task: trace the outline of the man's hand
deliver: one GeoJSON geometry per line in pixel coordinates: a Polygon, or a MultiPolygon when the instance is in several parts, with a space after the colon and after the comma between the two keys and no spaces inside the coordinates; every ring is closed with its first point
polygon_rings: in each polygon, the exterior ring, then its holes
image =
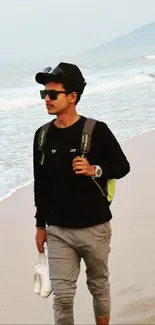
{"type": "Polygon", "coordinates": [[[89,163],[86,158],[82,158],[78,156],[75,158],[74,158],[72,166],[73,166],[73,171],[75,171],[75,173],[80,175],[81,174],[88,176],[94,176],[95,174],[95,166],[89,164],[89,163]]]}
{"type": "Polygon", "coordinates": [[[44,251],[44,244],[46,241],[47,240],[46,235],[46,230],[43,228],[37,228],[36,237],[35,235],[36,244],[37,248],[40,253],[43,253],[44,251]]]}

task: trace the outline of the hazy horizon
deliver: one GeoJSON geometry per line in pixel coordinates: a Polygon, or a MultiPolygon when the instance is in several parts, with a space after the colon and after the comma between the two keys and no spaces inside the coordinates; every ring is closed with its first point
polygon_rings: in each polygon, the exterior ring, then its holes
{"type": "Polygon", "coordinates": [[[97,0],[95,2],[90,0],[61,0],[58,2],[51,0],[33,0],[32,2],[29,0],[7,0],[4,2],[0,0],[0,26],[1,48],[0,61],[7,60],[18,60],[45,57],[67,56],[67,55],[79,53],[96,48],[114,39],[119,36],[126,34],[138,28],[155,20],[155,4],[154,0],[144,0],[143,3],[139,0],[130,0],[130,4],[127,0],[111,0],[107,1],[97,0]]]}

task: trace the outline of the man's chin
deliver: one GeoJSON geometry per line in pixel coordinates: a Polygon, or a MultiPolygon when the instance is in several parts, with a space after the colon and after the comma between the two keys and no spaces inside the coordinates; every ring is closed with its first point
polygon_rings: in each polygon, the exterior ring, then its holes
{"type": "Polygon", "coordinates": [[[49,108],[48,110],[47,108],[48,114],[53,115],[57,114],[56,113],[56,110],[52,108],[49,108]]]}
{"type": "Polygon", "coordinates": [[[56,112],[52,112],[48,111],[48,114],[51,115],[56,115],[56,112]]]}

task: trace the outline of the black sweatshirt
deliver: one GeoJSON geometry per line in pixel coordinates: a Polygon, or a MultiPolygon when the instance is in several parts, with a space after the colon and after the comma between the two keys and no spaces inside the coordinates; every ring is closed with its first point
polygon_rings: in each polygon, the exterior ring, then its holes
{"type": "MultiPolygon", "coordinates": [[[[58,128],[53,124],[50,126],[46,140],[44,149],[45,155],[45,162],[43,166],[39,164],[41,152],[38,149],[38,137],[41,127],[36,131],[34,139],[34,192],[36,211],[36,227],[45,227],[45,225],[54,225],[62,227],[75,228],[83,228],[99,224],[108,221],[112,218],[108,200],[103,195],[100,190],[90,177],[83,175],[76,175],[72,168],[72,162],[75,157],[80,155],[80,149],[81,137],[84,124],[86,118],[82,115],[77,122],[66,128],[58,128]]],[[[91,165],[99,165],[103,171],[102,177],[96,179],[104,190],[107,179],[119,179],[125,176],[130,170],[130,166],[119,144],[107,125],[103,122],[97,121],[93,131],[90,151],[86,157],[91,165]]]]}

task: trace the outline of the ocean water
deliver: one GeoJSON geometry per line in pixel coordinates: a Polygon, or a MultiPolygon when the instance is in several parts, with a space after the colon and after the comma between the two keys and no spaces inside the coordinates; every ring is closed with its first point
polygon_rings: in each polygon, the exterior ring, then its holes
{"type": "MultiPolygon", "coordinates": [[[[87,86],[80,102],[77,107],[79,113],[91,117],[97,118],[107,123],[119,141],[124,140],[155,128],[155,78],[149,74],[155,71],[155,60],[143,58],[154,53],[154,48],[140,48],[138,49],[105,52],[101,51],[87,53],[75,57],[73,62],[79,65],[87,81],[87,86]]],[[[34,77],[36,72],[41,71],[45,66],[52,65],[52,62],[45,64],[45,60],[32,62],[27,62],[0,62],[0,133],[1,137],[0,146],[0,201],[8,197],[19,188],[31,183],[33,179],[33,165],[32,161],[34,133],[38,127],[50,120],[50,116],[47,114],[44,103],[40,98],[39,91],[42,87],[35,83],[34,77]]],[[[53,62],[53,66],[58,63],[60,62],[53,62]]]]}

